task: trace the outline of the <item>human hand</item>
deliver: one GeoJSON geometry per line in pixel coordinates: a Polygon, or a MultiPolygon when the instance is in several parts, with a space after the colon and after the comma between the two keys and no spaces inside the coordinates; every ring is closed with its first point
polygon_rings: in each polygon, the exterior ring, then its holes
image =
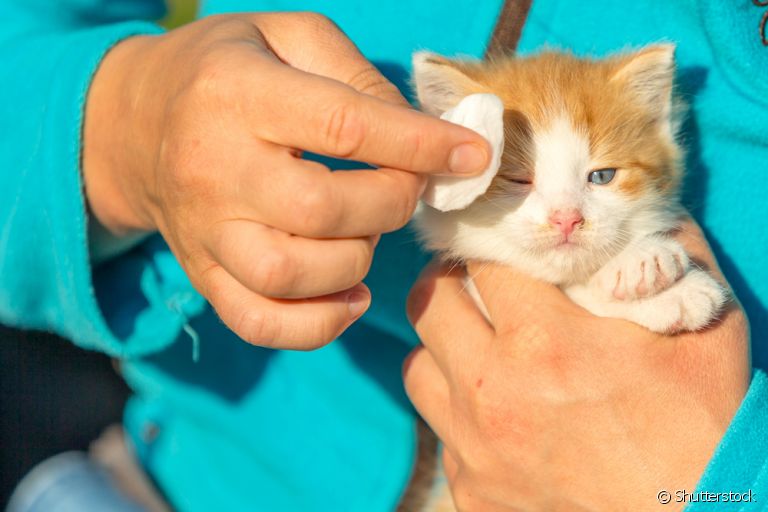
{"type": "Polygon", "coordinates": [[[158,37],[136,37],[125,40],[109,52],[96,75],[88,97],[84,133],[83,170],[87,198],[94,217],[116,236],[159,230],[195,286],[209,300],[224,322],[244,339],[257,345],[308,350],[329,342],[367,309],[371,294],[361,282],[368,270],[379,234],[401,228],[411,216],[425,182],[424,173],[446,172],[471,173],[484,169],[490,148],[477,133],[409,109],[401,95],[329,20],[313,13],[246,14],[206,18],[158,37]],[[331,173],[324,165],[299,159],[303,150],[375,164],[381,169],[331,173]]]}
{"type": "MultiPolygon", "coordinates": [[[[490,325],[463,289],[462,272],[434,268],[426,273],[412,291],[408,312],[424,345],[412,351],[404,366],[405,385],[411,401],[445,444],[443,462],[457,508],[463,511],[612,511],[677,510],[684,504],[660,504],[656,495],[662,490],[692,492],[746,392],[750,376],[748,321],[737,303],[731,304],[719,323],[704,331],[671,337],[655,334],[627,321],[595,317],[571,302],[559,289],[497,265],[470,263],[467,267],[490,314],[490,325]]],[[[678,238],[694,261],[704,264],[723,279],[699,228],[690,222],[678,238]]]]}

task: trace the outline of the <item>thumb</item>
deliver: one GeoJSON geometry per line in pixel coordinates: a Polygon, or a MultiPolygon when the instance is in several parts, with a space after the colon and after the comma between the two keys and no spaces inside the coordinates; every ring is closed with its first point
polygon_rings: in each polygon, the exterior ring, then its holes
{"type": "Polygon", "coordinates": [[[504,265],[489,262],[471,261],[467,263],[467,274],[474,284],[490,316],[491,323],[496,329],[518,325],[527,321],[533,316],[545,314],[549,316],[569,313],[578,310],[577,306],[555,285],[538,280],[524,273],[504,265]]]}

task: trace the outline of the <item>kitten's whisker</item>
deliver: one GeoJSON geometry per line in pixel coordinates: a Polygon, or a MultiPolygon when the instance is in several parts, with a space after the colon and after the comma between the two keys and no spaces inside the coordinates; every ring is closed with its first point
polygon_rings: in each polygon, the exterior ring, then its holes
{"type": "Polygon", "coordinates": [[[448,270],[448,274],[449,274],[455,270],[462,262],[460,259],[455,259],[454,261],[448,270]]]}
{"type": "Polygon", "coordinates": [[[468,277],[465,281],[465,282],[460,291],[460,293],[463,293],[466,289],[470,282],[473,282],[475,278],[479,276],[490,264],[490,262],[485,262],[485,264],[473,275],[468,275],[468,277]]]}

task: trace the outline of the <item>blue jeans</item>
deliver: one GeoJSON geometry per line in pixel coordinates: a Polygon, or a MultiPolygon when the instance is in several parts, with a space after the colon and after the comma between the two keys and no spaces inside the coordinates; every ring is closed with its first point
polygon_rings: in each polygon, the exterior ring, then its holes
{"type": "Polygon", "coordinates": [[[66,452],[47,459],[39,464],[20,481],[10,499],[6,512],[145,512],[145,509],[126,496],[113,484],[108,473],[85,454],[80,452],[66,452]]]}

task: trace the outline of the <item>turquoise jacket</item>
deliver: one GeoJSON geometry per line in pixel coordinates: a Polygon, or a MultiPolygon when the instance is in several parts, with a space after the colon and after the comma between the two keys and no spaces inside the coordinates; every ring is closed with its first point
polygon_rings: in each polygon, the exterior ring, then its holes
{"type": "MultiPolygon", "coordinates": [[[[392,511],[406,483],[414,455],[414,417],[400,383],[400,362],[417,340],[403,315],[406,292],[426,259],[407,230],[383,237],[368,282],[375,298],[370,311],[335,343],[311,353],[269,351],[245,344],[222,326],[204,300],[196,293],[162,240],[155,236],[121,256],[94,267],[90,261],[79,162],[84,99],[93,73],[107,49],[126,36],[161,32],[154,22],[165,13],[160,0],[0,0],[0,321],[16,327],[52,330],[82,346],[121,358],[126,379],[135,392],[125,411],[125,424],[143,465],[174,506],[181,510],[348,511],[392,511]]],[[[768,269],[762,256],[768,247],[768,230],[763,226],[768,192],[768,48],[761,46],[757,27],[763,11],[749,0],[675,0],[644,3],[535,0],[520,42],[520,52],[530,52],[546,44],[595,55],[663,39],[678,42],[679,82],[693,109],[685,131],[689,152],[686,201],[708,234],[724,270],[746,308],[752,324],[754,363],[759,369],[768,363],[768,350],[762,345],[768,333],[768,269]]],[[[426,48],[445,54],[482,55],[502,1],[389,2],[269,0],[209,0],[201,13],[255,10],[315,10],[331,16],[390,79],[405,90],[413,50],[426,48]]],[[[768,383],[762,371],[756,370],[750,391],[702,479],[699,488],[712,492],[753,490],[759,502],[768,500],[765,464],[768,457],[768,383]]]]}

